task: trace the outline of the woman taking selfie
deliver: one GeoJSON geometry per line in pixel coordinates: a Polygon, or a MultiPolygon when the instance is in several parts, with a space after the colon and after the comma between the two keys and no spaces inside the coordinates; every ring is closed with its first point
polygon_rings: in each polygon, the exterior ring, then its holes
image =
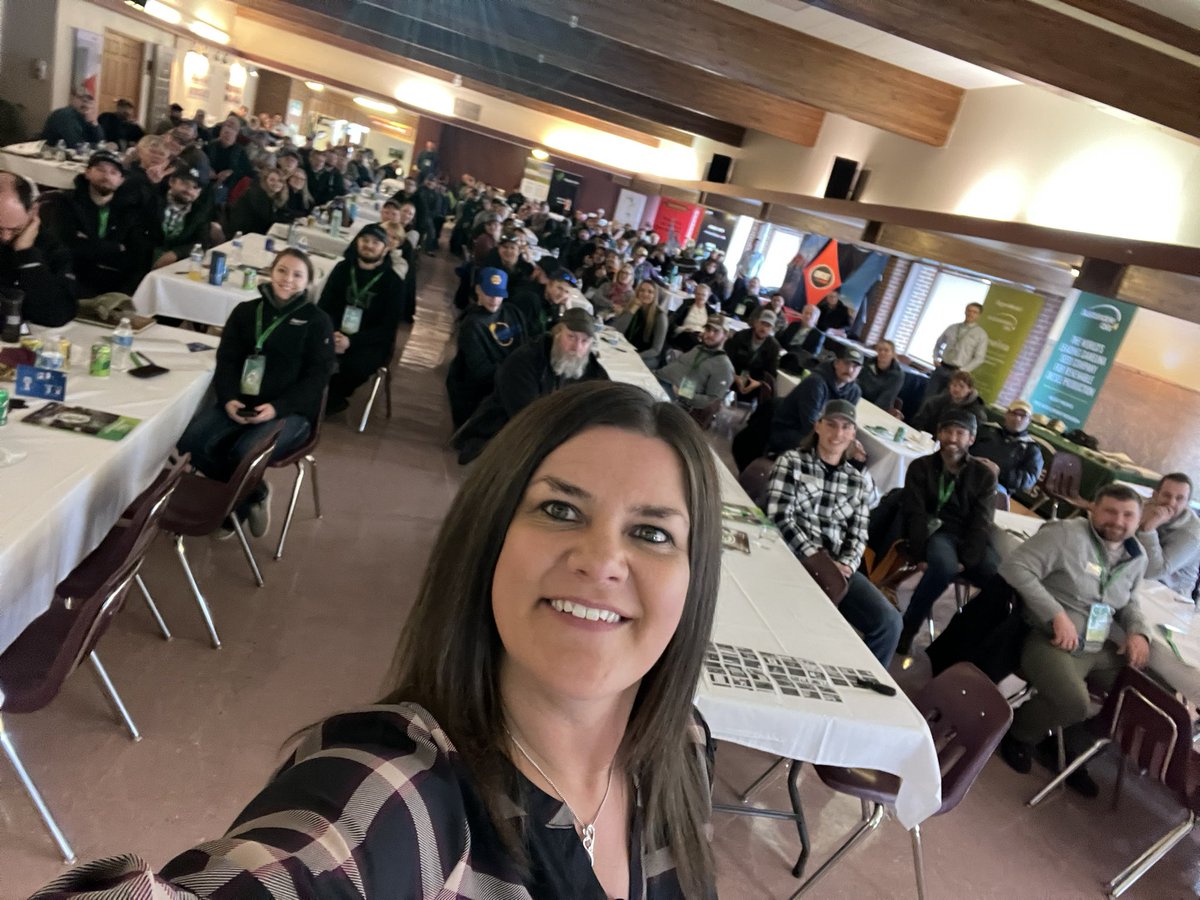
{"type": "Polygon", "coordinates": [[[37,895],[38,900],[79,896],[100,900],[137,896],[309,898],[359,897],[395,900],[426,897],[665,898],[713,896],[713,864],[705,832],[710,810],[709,741],[691,703],[713,618],[720,563],[720,513],[714,460],[701,434],[685,413],[629,385],[592,382],[567,388],[528,406],[483,450],[441,527],[414,607],[400,641],[383,704],[334,716],[303,735],[293,756],[223,838],[183,853],[157,875],[137,857],[112,858],[69,873],[37,895]],[[612,464],[633,454],[639,466],[612,464]]]}

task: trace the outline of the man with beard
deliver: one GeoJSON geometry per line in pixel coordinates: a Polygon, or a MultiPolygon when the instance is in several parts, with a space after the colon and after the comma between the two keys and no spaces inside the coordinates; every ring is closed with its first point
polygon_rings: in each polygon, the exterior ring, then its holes
{"type": "Polygon", "coordinates": [[[41,137],[49,146],[61,142],[68,148],[72,150],[81,143],[98,144],[105,140],[105,135],[97,120],[97,107],[93,96],[87,89],[81,88],[72,91],[68,106],[52,111],[44,123],[41,137]]]}
{"type": "Polygon", "coordinates": [[[519,289],[533,278],[533,265],[521,257],[520,244],[516,235],[502,235],[496,247],[484,257],[483,265],[503,269],[508,276],[510,294],[519,289]]]}
{"type": "Polygon", "coordinates": [[[194,244],[205,244],[209,235],[210,205],[203,196],[207,178],[201,171],[181,164],[174,169],[168,180],[167,191],[160,195],[149,224],[150,239],[154,248],[151,255],[153,268],[160,268],[188,258],[194,244]]]}
{"type": "Polygon", "coordinates": [[[149,267],[146,230],[136,196],[118,191],[124,180],[125,169],[120,157],[110,151],[103,150],[92,154],[84,172],[75,179],[73,191],[61,191],[49,196],[43,205],[42,216],[45,225],[70,252],[77,285],[77,297],[88,298],[110,292],[131,294],[149,267]]]}
{"type": "Polygon", "coordinates": [[[216,138],[208,143],[205,150],[217,188],[217,203],[224,203],[229,193],[241,179],[252,175],[252,166],[245,150],[238,142],[240,130],[237,118],[229,117],[222,124],[216,138]]]}
{"type": "Polygon", "coordinates": [[[107,141],[116,143],[121,151],[135,145],[146,134],[135,119],[135,108],[133,103],[126,99],[118,99],[115,111],[99,114],[98,123],[102,130],[107,141]]]}
{"type": "Polygon", "coordinates": [[[1200,566],[1200,520],[1189,506],[1192,494],[1192,481],[1186,473],[1174,472],[1163,476],[1145,506],[1138,529],[1137,538],[1147,554],[1146,578],[1159,581],[1185,597],[1195,598],[1200,566]]]}
{"type": "Polygon", "coordinates": [[[47,230],[43,230],[35,201],[36,193],[30,181],[8,172],[0,171],[0,289],[15,289],[24,292],[22,311],[23,320],[39,325],[58,326],[68,323],[75,316],[77,309],[75,280],[71,272],[70,254],[47,230]]]}
{"type": "Polygon", "coordinates": [[[734,367],[724,349],[727,333],[727,326],[722,315],[712,315],[703,329],[700,342],[691,350],[654,372],[657,378],[670,391],[672,398],[685,408],[701,409],[724,397],[733,383],[735,375],[734,367]]]}
{"type": "Polygon", "coordinates": [[[380,367],[389,363],[402,313],[404,298],[404,283],[390,263],[387,232],[380,224],[368,224],[356,235],[350,257],[339,262],[332,270],[321,294],[318,305],[328,314],[334,325],[333,341],[339,369],[330,379],[326,413],[333,414],[348,408],[350,396],[380,367]]]}
{"type": "MultiPolygon", "coordinates": [[[[1100,487],[1088,516],[1048,523],[1007,557],[998,572],[1023,600],[1023,615],[1030,628],[1021,652],[1021,672],[1036,692],[1016,710],[1012,725],[1000,745],[1000,755],[1016,772],[1030,772],[1033,746],[1057,727],[1066,727],[1066,740],[1072,755],[1081,748],[1082,724],[1089,712],[1089,692],[1085,680],[1103,688],[1110,687],[1125,664],[1141,669],[1149,661],[1151,629],[1141,613],[1135,593],[1147,567],[1147,556],[1135,537],[1142,513],[1142,500],[1128,485],[1110,484],[1100,487]],[[1109,630],[1114,618],[1124,630],[1124,643],[1110,639],[1109,630]]],[[[1082,767],[1067,778],[1067,784],[1082,795],[1095,797],[1099,789],[1082,767]]]]}
{"type": "Polygon", "coordinates": [[[477,457],[487,443],[517,413],[538,398],[582,380],[607,380],[608,376],[593,354],[595,321],[581,309],[569,309],[547,335],[538,340],[527,343],[508,357],[496,370],[494,391],[452,438],[452,446],[459,451],[459,463],[465,465],[477,457]]]}
{"type": "Polygon", "coordinates": [[[775,406],[771,424],[768,450],[773,454],[795,449],[811,431],[826,403],[833,399],[842,399],[856,405],[861,397],[861,390],[856,382],[864,360],[863,354],[854,346],[841,346],[838,359],[818,365],[800,384],[775,406]]]}
{"type": "Polygon", "coordinates": [[[998,484],[1008,495],[1029,491],[1037,481],[1043,468],[1043,458],[1040,448],[1028,431],[1032,410],[1031,406],[1026,400],[1013,400],[1006,411],[1002,425],[988,424],[981,428],[974,452],[976,457],[993,461],[998,467],[998,484]]]}

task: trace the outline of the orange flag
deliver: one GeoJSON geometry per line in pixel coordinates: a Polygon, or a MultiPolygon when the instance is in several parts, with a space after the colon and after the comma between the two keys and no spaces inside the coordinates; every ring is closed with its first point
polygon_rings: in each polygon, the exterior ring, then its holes
{"type": "Polygon", "coordinates": [[[837,289],[842,284],[838,263],[838,246],[836,240],[830,240],[804,269],[807,304],[816,304],[827,294],[837,289]]]}

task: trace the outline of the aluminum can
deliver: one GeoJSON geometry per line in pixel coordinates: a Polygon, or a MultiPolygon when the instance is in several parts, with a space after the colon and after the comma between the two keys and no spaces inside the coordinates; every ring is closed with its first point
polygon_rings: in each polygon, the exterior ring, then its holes
{"type": "Polygon", "coordinates": [[[9,394],[8,389],[0,388],[0,426],[6,425],[8,414],[8,408],[9,394]]]}
{"type": "Polygon", "coordinates": [[[270,237],[266,237],[264,244],[264,248],[266,252],[275,252],[275,243],[274,238],[270,237]]]}
{"type": "Polygon", "coordinates": [[[257,288],[258,274],[256,269],[252,267],[246,267],[243,271],[243,289],[249,290],[257,288]]]}
{"type": "Polygon", "coordinates": [[[111,370],[111,345],[103,341],[97,341],[91,345],[90,355],[89,374],[96,377],[109,377],[111,370]]]}

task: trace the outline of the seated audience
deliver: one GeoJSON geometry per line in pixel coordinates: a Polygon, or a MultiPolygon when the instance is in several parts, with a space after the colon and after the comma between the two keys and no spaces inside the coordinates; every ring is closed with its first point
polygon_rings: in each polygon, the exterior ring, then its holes
{"type": "Polygon", "coordinates": [[[818,311],[818,318],[816,326],[821,332],[838,331],[843,332],[851,326],[854,317],[838,292],[829,292],[815,305],[818,311]]]}
{"type": "Polygon", "coordinates": [[[105,141],[117,144],[118,149],[122,151],[137,144],[145,134],[135,118],[135,105],[127,99],[118,99],[114,112],[100,113],[97,122],[103,132],[105,141]]]}
{"type": "Polygon", "coordinates": [[[633,252],[632,261],[635,282],[640,283],[649,280],[660,286],[665,286],[667,282],[656,264],[650,260],[647,248],[639,245],[633,252]]]}
{"type": "MultiPolygon", "coordinates": [[[[1141,499],[1129,486],[1109,484],[1099,488],[1088,516],[1048,523],[1004,559],[998,572],[1021,597],[1023,616],[1030,627],[1021,651],[1021,673],[1036,692],[1015,711],[1012,725],[1000,745],[1000,756],[1018,773],[1031,771],[1032,749],[1057,727],[1064,727],[1068,752],[1075,757],[1086,739],[1082,726],[1090,711],[1088,681],[1100,689],[1111,687],[1119,670],[1127,664],[1140,669],[1149,662],[1151,629],[1140,610],[1135,593],[1147,567],[1147,555],[1134,536],[1141,516],[1141,499]],[[1126,637],[1119,645],[1108,633],[1115,619],[1126,637]]],[[[1085,796],[1095,797],[1099,789],[1083,767],[1067,778],[1067,785],[1085,796]]]]}
{"type": "Polygon", "coordinates": [[[514,294],[521,286],[533,279],[533,265],[522,257],[520,240],[515,235],[503,235],[494,249],[488,253],[482,264],[489,267],[503,269],[508,277],[510,296],[514,294]]]}
{"type": "Polygon", "coordinates": [[[725,270],[718,259],[710,256],[701,262],[699,270],[692,275],[690,279],[698,288],[701,284],[709,287],[714,304],[719,308],[724,304],[730,292],[730,287],[725,270]]]}
{"type": "Polygon", "coordinates": [[[303,168],[296,166],[286,176],[286,182],[288,197],[285,207],[285,217],[287,221],[302,219],[308,216],[315,207],[316,201],[308,189],[307,174],[303,168]]]}
{"type": "Polygon", "coordinates": [[[91,93],[85,89],[79,88],[71,92],[68,106],[53,110],[46,119],[40,137],[52,146],[62,142],[66,148],[73,150],[81,144],[97,145],[105,140],[105,135],[97,120],[97,106],[91,93]]]}
{"type": "Polygon", "coordinates": [[[369,224],[359,231],[353,242],[350,257],[337,263],[330,274],[321,293],[319,304],[334,325],[333,344],[337,360],[337,370],[330,379],[326,412],[333,414],[348,408],[350,395],[381,367],[388,364],[391,358],[404,305],[405,285],[390,263],[387,232],[380,224],[369,224]]]}
{"type": "Polygon", "coordinates": [[[78,298],[88,298],[110,292],[132,294],[149,265],[145,224],[135,196],[121,192],[125,169],[120,157],[106,149],[91,154],[85,172],[75,177],[75,189],[48,195],[41,208],[42,222],[70,253],[78,298]]]}
{"type": "Polygon", "coordinates": [[[842,345],[840,355],[834,360],[821,364],[784,398],[775,405],[767,448],[772,455],[797,448],[801,442],[811,431],[826,403],[836,398],[856,405],[862,395],[856,380],[864,360],[863,355],[857,348],[842,345]]]}
{"type": "Polygon", "coordinates": [[[864,399],[886,411],[892,409],[904,385],[905,373],[895,353],[895,347],[892,341],[884,339],[877,342],[874,348],[877,355],[872,359],[865,361],[864,366],[858,377],[858,382],[864,399]]]}
{"type": "Polygon", "coordinates": [[[166,192],[159,194],[149,224],[150,242],[154,248],[151,255],[154,268],[160,268],[188,258],[194,244],[208,245],[209,237],[209,223],[212,209],[204,190],[207,185],[205,174],[180,164],[170,175],[166,192]]]}
{"type": "Polygon", "coordinates": [[[206,145],[205,150],[213,174],[212,179],[218,190],[217,203],[224,203],[229,191],[236,186],[242,178],[253,177],[253,170],[245,148],[238,141],[240,127],[237,118],[231,116],[222,123],[216,137],[206,145]]]}
{"type": "Polygon", "coordinates": [[[1030,491],[1040,476],[1043,466],[1042,450],[1028,431],[1032,409],[1027,401],[1015,400],[1008,407],[1002,425],[988,423],[981,428],[972,452],[974,456],[994,462],[998,468],[998,487],[1008,494],[1030,491]]]}
{"type": "MultiPolygon", "coordinates": [[[[203,476],[226,481],[272,421],[281,420],[284,425],[273,458],[285,457],[303,444],[310,434],[320,413],[320,399],[334,366],[331,322],[327,314],[309,299],[308,290],[313,274],[312,263],[304,252],[288,248],[276,255],[268,283],[259,286],[261,297],[238,304],[226,321],[217,351],[213,386],[217,405],[201,407],[178,442],[179,451],[191,453],[191,463],[203,476]]],[[[264,480],[235,513],[239,520],[246,519],[254,537],[262,537],[270,526],[269,485],[264,480]]],[[[233,533],[233,522],[228,522],[223,537],[233,533]]]]}
{"type": "Polygon", "coordinates": [[[156,135],[161,135],[165,134],[183,122],[183,107],[177,103],[173,103],[169,106],[167,116],[155,124],[153,131],[156,135]]]}
{"type": "Polygon", "coordinates": [[[940,446],[938,452],[913,460],[907,471],[900,504],[909,557],[926,567],[904,614],[904,626],[898,649],[904,656],[910,652],[912,640],[929,615],[934,603],[956,578],[963,577],[978,586],[995,574],[999,559],[989,540],[995,509],[996,476],[989,465],[969,455],[976,436],[977,419],[963,409],[950,409],[943,414],[935,433],[940,446]]]}
{"type": "Polygon", "coordinates": [[[146,135],[137,144],[131,155],[133,159],[125,166],[125,177],[119,192],[131,196],[140,209],[143,220],[148,223],[157,211],[160,193],[165,189],[165,182],[175,167],[164,145],[163,137],[157,135],[146,135]]]}
{"type": "Polygon", "coordinates": [[[868,508],[874,490],[870,475],[856,467],[851,460],[856,436],[856,409],[852,403],[834,398],[825,405],[812,430],[797,449],[787,451],[776,459],[768,485],[766,513],[773,520],[796,557],[802,560],[823,552],[831,557],[848,582],[848,591],[838,606],[839,612],[860,633],[874,656],[886,667],[891,663],[901,631],[901,615],[858,568],[867,544],[868,508]]]}
{"type": "Polygon", "coordinates": [[[699,343],[686,353],[655,371],[658,378],[670,392],[673,399],[687,408],[701,409],[724,398],[733,383],[735,372],[724,347],[727,335],[727,325],[722,315],[711,315],[703,329],[699,343]]]}
{"type": "Polygon", "coordinates": [[[649,368],[658,368],[664,350],[669,318],[659,305],[659,290],[654,281],[647,280],[639,283],[632,298],[622,314],[612,321],[612,326],[624,334],[649,368]]]}
{"type": "Polygon", "coordinates": [[[624,265],[618,271],[616,276],[613,280],[586,293],[586,297],[591,301],[597,314],[606,319],[621,314],[632,297],[634,289],[634,274],[632,266],[624,265]]]}
{"type": "Polygon", "coordinates": [[[1185,473],[1170,473],[1162,477],[1143,510],[1137,533],[1137,539],[1145,550],[1147,561],[1146,578],[1159,581],[1183,596],[1195,599],[1200,578],[1200,519],[1190,507],[1193,487],[1191,479],[1185,473]]]}
{"type": "Polygon", "coordinates": [[[501,269],[483,268],[478,273],[475,288],[476,301],[465,310],[459,321],[457,336],[457,352],[449,367],[446,382],[454,427],[460,429],[494,388],[495,373],[500,364],[525,341],[528,333],[521,311],[505,302],[507,295],[507,277],[501,269]]]}
{"type": "Polygon", "coordinates": [[[672,315],[670,331],[670,346],[678,350],[687,351],[696,346],[706,325],[715,309],[709,306],[711,291],[707,284],[697,284],[690,303],[683,305],[672,315]]]}
{"type": "Polygon", "coordinates": [[[507,305],[519,311],[529,339],[541,338],[560,316],[566,299],[566,283],[562,277],[570,275],[556,257],[545,255],[533,264],[531,278],[516,287],[507,305]]]}
{"type": "Polygon", "coordinates": [[[976,430],[980,429],[988,423],[986,406],[976,390],[973,376],[965,370],[957,370],[951,376],[945,391],[939,394],[928,395],[915,415],[909,419],[910,425],[922,431],[933,433],[945,413],[951,410],[961,410],[973,416],[976,420],[976,430]]]}
{"type": "Polygon", "coordinates": [[[290,221],[287,209],[289,198],[288,186],[282,174],[276,169],[266,169],[252,185],[231,205],[229,213],[229,233],[258,234],[267,234],[276,222],[290,221]]]}
{"type": "Polygon", "coordinates": [[[594,319],[581,310],[570,308],[542,339],[525,343],[500,364],[496,372],[494,389],[452,439],[452,446],[459,451],[458,463],[466,464],[474,460],[493,437],[521,410],[538,398],[582,380],[605,380],[608,376],[592,352],[596,327],[594,319]]]}
{"type": "Polygon", "coordinates": [[[769,310],[763,310],[754,320],[754,324],[735,333],[725,344],[725,349],[736,373],[734,387],[738,394],[747,397],[755,393],[768,376],[773,380],[778,373],[780,347],[773,335],[775,323],[775,314],[769,310]]]}
{"type": "Polygon", "coordinates": [[[22,312],[23,319],[36,325],[61,326],[72,320],[77,312],[76,282],[72,273],[70,252],[48,231],[43,229],[35,202],[36,192],[30,181],[6,171],[0,171],[0,288],[17,289],[24,293],[22,312]]]}
{"type": "Polygon", "coordinates": [[[743,318],[753,315],[760,307],[760,296],[761,284],[758,277],[746,278],[740,275],[734,282],[727,301],[723,305],[726,314],[743,318]]]}
{"type": "MultiPolygon", "coordinates": [[[[798,374],[807,369],[815,368],[825,340],[825,334],[815,326],[820,313],[815,305],[806,305],[800,311],[800,319],[785,326],[778,339],[785,355],[779,364],[781,368],[793,374],[798,374]]],[[[782,307],[784,298],[782,294],[775,294],[771,299],[772,309],[778,303],[782,307]]],[[[778,315],[783,320],[782,311],[778,315]]]]}

